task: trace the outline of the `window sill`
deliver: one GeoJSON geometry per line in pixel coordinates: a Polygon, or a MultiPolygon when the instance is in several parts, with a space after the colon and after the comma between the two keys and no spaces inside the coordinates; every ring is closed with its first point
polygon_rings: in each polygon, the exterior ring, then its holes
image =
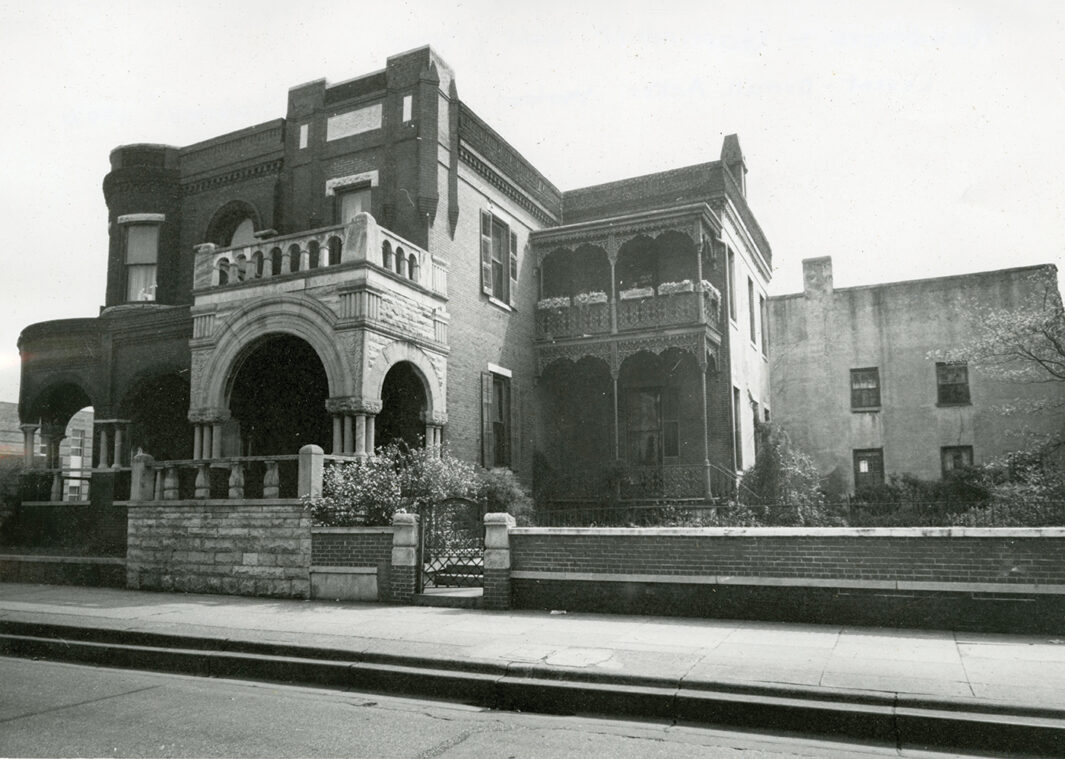
{"type": "Polygon", "coordinates": [[[882,409],[881,405],[876,407],[852,407],[851,409],[852,413],[879,413],[882,409]]]}
{"type": "Polygon", "coordinates": [[[972,406],[972,401],[966,402],[937,402],[936,406],[940,408],[965,407],[972,406]]]}
{"type": "Polygon", "coordinates": [[[516,310],[508,304],[503,302],[492,296],[488,296],[488,302],[505,311],[509,312],[513,312],[516,310]]]}

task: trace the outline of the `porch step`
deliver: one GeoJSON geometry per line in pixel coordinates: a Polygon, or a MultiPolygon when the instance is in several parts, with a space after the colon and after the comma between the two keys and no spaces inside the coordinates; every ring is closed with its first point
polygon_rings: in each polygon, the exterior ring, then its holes
{"type": "Polygon", "coordinates": [[[483,588],[477,587],[475,588],[432,588],[413,596],[413,605],[422,606],[452,608],[479,609],[483,607],[483,588]]]}

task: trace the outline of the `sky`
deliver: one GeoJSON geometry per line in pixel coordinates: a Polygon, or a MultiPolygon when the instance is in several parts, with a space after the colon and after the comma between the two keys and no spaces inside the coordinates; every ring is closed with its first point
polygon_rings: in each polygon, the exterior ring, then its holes
{"type": "Polygon", "coordinates": [[[25,325],[53,319],[96,316],[104,300],[108,219],[101,187],[111,148],[134,141],[185,145],[285,115],[288,88],[319,77],[337,82],[383,68],[387,56],[430,43],[455,70],[459,96],[562,190],[718,159],[723,135],[737,132],[748,164],[748,201],[773,247],[773,295],[801,290],[801,259],[831,255],[837,287],[1045,263],[1065,268],[1065,4],[1056,1],[778,2],[575,0],[353,3],[295,2],[0,2],[0,147],[0,222],[5,233],[0,332],[0,401],[18,400],[18,334],[25,325]]]}

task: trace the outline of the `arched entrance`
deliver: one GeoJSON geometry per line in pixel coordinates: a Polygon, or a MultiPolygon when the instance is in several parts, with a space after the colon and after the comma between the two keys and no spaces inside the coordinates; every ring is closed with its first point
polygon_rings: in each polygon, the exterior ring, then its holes
{"type": "Polygon", "coordinates": [[[331,420],[325,408],[325,402],[329,392],[327,375],[321,360],[313,348],[305,341],[292,335],[283,334],[268,336],[255,343],[238,364],[231,383],[229,408],[234,422],[232,434],[239,435],[239,448],[241,455],[295,455],[303,445],[315,444],[328,449],[331,437],[331,420]]]}
{"type": "Polygon", "coordinates": [[[424,382],[412,363],[401,361],[392,366],[385,376],[381,391],[382,409],[376,421],[375,448],[394,442],[402,442],[411,447],[419,447],[424,444],[425,426],[424,413],[427,408],[427,397],[424,382]]]}

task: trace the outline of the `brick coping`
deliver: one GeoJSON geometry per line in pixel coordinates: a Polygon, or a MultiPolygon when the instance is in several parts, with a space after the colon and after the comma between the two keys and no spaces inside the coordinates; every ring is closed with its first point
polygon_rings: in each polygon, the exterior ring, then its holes
{"type": "Polygon", "coordinates": [[[0,561],[11,561],[51,563],[94,564],[125,566],[126,558],[118,557],[67,556],[28,554],[0,554],[0,561]]]}
{"type": "Polygon", "coordinates": [[[580,536],[713,537],[798,537],[821,538],[825,537],[870,538],[1065,538],[1065,527],[808,527],[641,527],[637,528],[619,527],[516,527],[509,530],[510,535],[580,536]]]}
{"type": "Polygon", "coordinates": [[[390,534],[394,532],[393,526],[375,526],[371,527],[359,526],[342,527],[328,526],[316,526],[311,528],[312,534],[390,534]]]}

